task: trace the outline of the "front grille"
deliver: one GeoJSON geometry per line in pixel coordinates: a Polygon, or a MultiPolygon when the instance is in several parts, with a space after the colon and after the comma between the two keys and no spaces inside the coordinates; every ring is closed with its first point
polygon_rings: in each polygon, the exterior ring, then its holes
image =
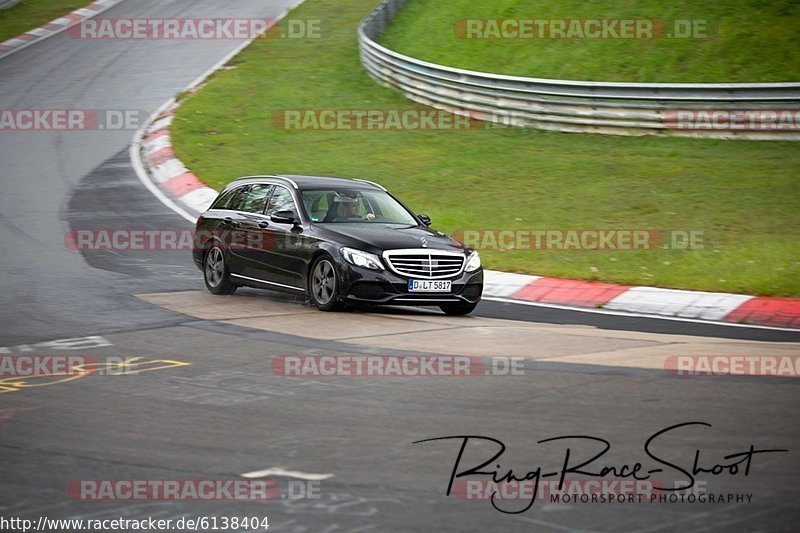
{"type": "Polygon", "coordinates": [[[463,254],[454,252],[430,251],[424,250],[398,250],[385,252],[384,257],[392,270],[402,276],[414,278],[432,279],[453,277],[461,273],[464,265],[465,258],[463,254]]]}

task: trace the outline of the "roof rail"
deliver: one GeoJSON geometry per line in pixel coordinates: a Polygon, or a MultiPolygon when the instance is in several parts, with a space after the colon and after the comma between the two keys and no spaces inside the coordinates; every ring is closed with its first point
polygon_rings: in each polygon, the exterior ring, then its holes
{"type": "Polygon", "coordinates": [[[292,179],[285,176],[277,175],[253,175],[249,176],[241,176],[232,181],[246,180],[244,179],[257,179],[261,178],[278,179],[284,180],[292,185],[294,189],[299,189],[297,183],[292,179]]]}
{"type": "Polygon", "coordinates": [[[380,189],[384,191],[386,191],[386,189],[381,185],[377,183],[368,180],[355,178],[355,181],[358,181],[373,185],[380,189]]]}

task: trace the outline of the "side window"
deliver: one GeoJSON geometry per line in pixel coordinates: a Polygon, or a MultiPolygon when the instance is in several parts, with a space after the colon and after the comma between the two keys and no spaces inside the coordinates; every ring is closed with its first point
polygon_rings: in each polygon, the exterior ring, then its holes
{"type": "Polygon", "coordinates": [[[287,210],[292,210],[297,212],[292,195],[289,190],[281,186],[276,186],[270,199],[268,208],[265,215],[270,216],[280,211],[287,210]]]}
{"type": "Polygon", "coordinates": [[[245,187],[239,187],[230,190],[223,195],[213,204],[212,209],[230,209],[230,206],[235,197],[239,195],[245,187]]]}
{"type": "Polygon", "coordinates": [[[324,192],[303,192],[303,201],[307,212],[313,223],[314,222],[318,222],[324,219],[328,210],[328,195],[324,192]]]}
{"type": "Polygon", "coordinates": [[[242,205],[247,196],[250,186],[246,185],[237,189],[235,194],[226,205],[225,209],[236,210],[241,210],[242,205]]]}
{"type": "Polygon", "coordinates": [[[272,185],[266,184],[262,184],[260,185],[253,185],[247,194],[239,210],[251,213],[263,213],[267,197],[272,185]]]}

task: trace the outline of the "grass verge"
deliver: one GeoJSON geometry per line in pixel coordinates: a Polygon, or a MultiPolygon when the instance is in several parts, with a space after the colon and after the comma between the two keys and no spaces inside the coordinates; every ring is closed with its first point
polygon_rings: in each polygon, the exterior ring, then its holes
{"type": "MultiPolygon", "coordinates": [[[[399,15],[383,37],[383,43],[395,50],[421,59],[466,69],[543,78],[607,81],[655,82],[760,82],[797,81],[800,64],[800,3],[795,0],[727,0],[719,2],[700,0],[541,0],[533,3],[514,0],[447,0],[412,0],[399,15]],[[502,39],[466,38],[466,25],[457,26],[456,21],[468,19],[498,19],[656,19],[665,25],[653,24],[652,38],[638,39],[502,39]],[[688,33],[686,23],[677,21],[692,21],[692,38],[676,38],[688,33]]],[[[472,36],[492,36],[492,28],[487,24],[473,27],[472,36]]]]}
{"type": "Polygon", "coordinates": [[[308,0],[290,15],[290,20],[321,20],[323,39],[266,39],[255,42],[196,94],[186,98],[173,123],[173,141],[177,155],[206,182],[218,188],[240,175],[271,173],[327,174],[372,179],[385,185],[415,210],[431,214],[438,229],[451,232],[461,229],[555,229],[626,228],[705,231],[709,240],[703,250],[653,250],[630,252],[487,250],[482,255],[487,267],[501,270],[642,285],[766,295],[800,296],[800,143],[727,141],[565,134],[522,129],[489,128],[441,131],[286,130],[275,126],[272,118],[283,110],[302,109],[424,109],[391,90],[378,86],[360,67],[355,33],[358,23],[375,6],[375,0],[308,0]]]}
{"type": "Polygon", "coordinates": [[[25,0],[11,8],[0,11],[0,42],[14,37],[61,17],[70,12],[90,4],[90,0],[25,0]]]}

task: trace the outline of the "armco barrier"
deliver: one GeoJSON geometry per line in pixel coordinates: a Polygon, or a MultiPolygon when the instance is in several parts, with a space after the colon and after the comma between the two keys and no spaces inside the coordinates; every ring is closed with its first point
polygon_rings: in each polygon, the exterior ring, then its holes
{"type": "Polygon", "coordinates": [[[362,23],[358,31],[361,62],[371,76],[384,85],[399,90],[412,100],[433,107],[471,116],[477,119],[513,125],[568,132],[587,132],[622,135],[664,135],[765,140],[800,140],[800,82],[772,83],[664,83],[593,82],[516,77],[459,69],[423,61],[392,51],[377,42],[395,15],[407,4],[408,0],[383,0],[362,23]],[[732,113],[745,111],[764,119],[748,129],[711,126],[705,130],[675,122],[677,111],[700,111],[732,113]],[[787,110],[794,123],[783,122],[781,128],[768,126],[775,115],[787,110]]]}

